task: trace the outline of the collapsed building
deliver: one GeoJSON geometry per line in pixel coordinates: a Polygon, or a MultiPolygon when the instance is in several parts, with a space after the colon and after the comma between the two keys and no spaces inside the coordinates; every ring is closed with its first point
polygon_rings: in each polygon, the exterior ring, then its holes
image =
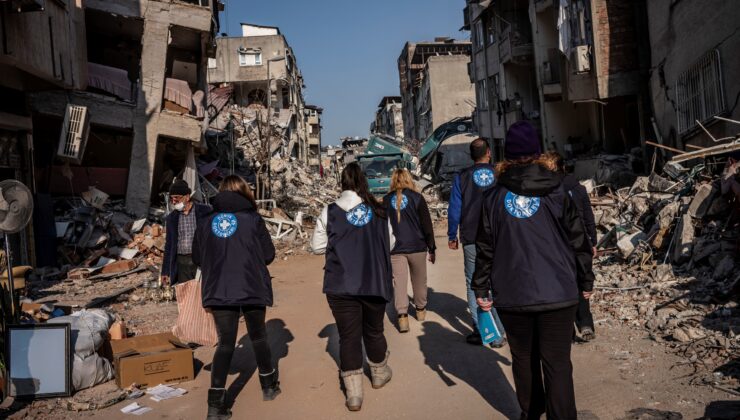
{"type": "Polygon", "coordinates": [[[475,98],[473,86],[465,74],[471,55],[471,43],[467,41],[457,41],[446,37],[436,39],[432,42],[406,43],[398,59],[398,66],[402,103],[404,138],[407,143],[418,143],[428,138],[436,128],[454,118],[470,116],[475,106],[475,98]]]}
{"type": "MultiPolygon", "coordinates": [[[[1,159],[9,158],[1,178],[16,178],[30,187],[36,196],[36,217],[41,220],[53,220],[53,197],[77,196],[95,186],[113,199],[125,199],[126,211],[144,217],[174,176],[182,173],[189,153],[200,144],[207,123],[204,119],[207,93],[206,62],[215,51],[214,36],[218,29],[218,12],[224,6],[217,0],[153,0],[123,3],[91,0],[83,2],[23,2],[21,7],[13,8],[8,1],[0,5],[3,50],[0,56],[2,103],[2,148],[1,159]]],[[[46,249],[43,259],[47,264],[54,254],[54,225],[36,225],[20,236],[25,246],[19,246],[16,254],[21,262],[32,262],[34,245],[46,249]]]]}
{"type": "Polygon", "coordinates": [[[382,98],[376,111],[375,118],[370,128],[370,133],[377,133],[396,138],[403,138],[404,134],[402,98],[399,96],[387,96],[382,98]]]}

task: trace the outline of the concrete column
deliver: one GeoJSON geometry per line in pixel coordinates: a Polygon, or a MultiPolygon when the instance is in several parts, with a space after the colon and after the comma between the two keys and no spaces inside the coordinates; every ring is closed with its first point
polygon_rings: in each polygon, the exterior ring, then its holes
{"type": "Polygon", "coordinates": [[[158,123],[159,115],[162,105],[169,31],[168,14],[166,10],[152,10],[147,13],[142,42],[141,75],[136,113],[134,119],[134,132],[132,152],[126,201],[128,210],[139,216],[147,215],[150,204],[158,138],[158,123]]]}

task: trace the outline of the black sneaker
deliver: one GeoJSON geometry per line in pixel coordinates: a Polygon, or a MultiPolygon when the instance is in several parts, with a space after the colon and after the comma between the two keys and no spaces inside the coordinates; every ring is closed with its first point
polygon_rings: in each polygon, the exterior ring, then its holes
{"type": "Polygon", "coordinates": [[[495,349],[499,348],[503,348],[507,343],[507,341],[504,337],[502,340],[495,342],[491,342],[489,345],[490,347],[495,349]]]}
{"type": "Polygon", "coordinates": [[[468,344],[475,345],[482,345],[482,339],[480,335],[477,331],[474,331],[474,332],[470,334],[466,337],[466,341],[468,344]]]}

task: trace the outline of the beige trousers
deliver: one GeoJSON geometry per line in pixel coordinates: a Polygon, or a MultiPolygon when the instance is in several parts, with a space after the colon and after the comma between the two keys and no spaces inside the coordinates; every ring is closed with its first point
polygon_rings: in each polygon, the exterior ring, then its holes
{"type": "Polygon", "coordinates": [[[427,283],[426,252],[409,254],[397,254],[391,255],[392,268],[393,272],[394,298],[395,306],[396,310],[399,315],[407,314],[409,303],[408,290],[409,272],[413,291],[413,299],[414,305],[418,308],[425,308],[427,304],[427,283]]]}

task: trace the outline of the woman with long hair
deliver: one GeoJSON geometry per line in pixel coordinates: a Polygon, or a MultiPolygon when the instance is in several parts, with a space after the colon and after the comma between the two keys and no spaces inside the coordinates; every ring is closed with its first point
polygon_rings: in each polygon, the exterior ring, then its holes
{"type": "Polygon", "coordinates": [[[193,246],[193,260],[202,270],[202,294],[203,306],[212,312],[218,335],[218,345],[213,358],[211,376],[211,387],[208,393],[208,419],[219,420],[230,418],[231,413],[225,401],[226,393],[225,386],[235,346],[240,316],[244,316],[256,359],[264,401],[273,400],[280,392],[277,366],[273,363],[265,325],[266,307],[273,304],[271,277],[267,267],[275,258],[275,249],[264,221],[258,213],[255,201],[249,186],[242,178],[232,175],[225,178],[220,187],[220,191],[213,201],[213,211],[204,222],[198,225],[193,246]]]}
{"type": "Polygon", "coordinates": [[[319,254],[326,254],[325,272],[323,289],[336,323],[339,335],[341,376],[346,390],[346,405],[351,412],[361,410],[363,398],[363,342],[370,367],[372,387],[378,389],[390,381],[392,374],[388,361],[387,343],[383,331],[383,323],[386,305],[392,296],[392,273],[390,255],[394,240],[393,233],[384,208],[369,191],[366,178],[358,164],[350,163],[343,170],[341,176],[342,193],[338,200],[324,208],[317,223],[312,242],[313,252],[319,254]]]}
{"type": "Polygon", "coordinates": [[[422,195],[418,193],[411,173],[406,169],[398,168],[392,175],[390,191],[384,198],[396,241],[395,245],[391,252],[395,307],[398,317],[398,327],[401,334],[409,331],[408,311],[409,301],[407,285],[410,277],[413,293],[413,299],[417,321],[423,322],[426,316],[427,294],[427,274],[426,259],[434,264],[436,248],[432,222],[427,203],[422,195]]]}
{"type": "Polygon", "coordinates": [[[476,242],[477,256],[472,286],[481,310],[489,310],[495,305],[507,334],[512,356],[512,367],[517,396],[522,412],[522,419],[538,419],[546,412],[549,419],[577,419],[570,353],[579,293],[586,299],[590,297],[593,286],[591,247],[575,203],[562,184],[562,175],[557,170],[556,157],[551,154],[542,154],[538,134],[531,124],[521,121],[512,125],[507,134],[504,152],[506,160],[497,166],[496,185],[485,194],[476,242]]]}

